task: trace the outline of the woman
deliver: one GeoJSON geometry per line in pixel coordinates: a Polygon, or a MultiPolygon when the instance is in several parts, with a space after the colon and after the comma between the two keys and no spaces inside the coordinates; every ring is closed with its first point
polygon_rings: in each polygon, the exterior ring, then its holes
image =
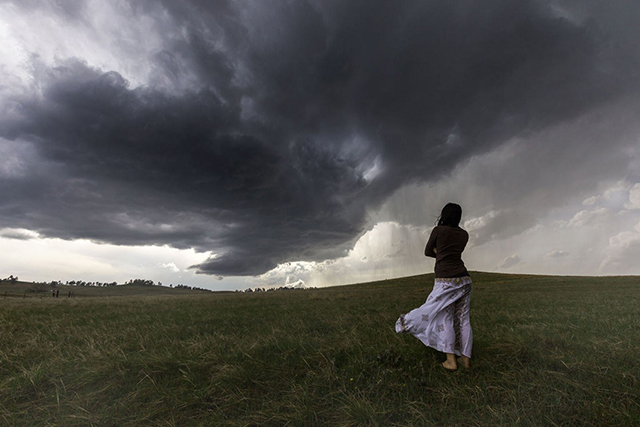
{"type": "Polygon", "coordinates": [[[441,364],[446,370],[457,370],[456,356],[460,356],[459,362],[469,369],[473,338],[469,318],[470,299],[472,288],[472,281],[460,257],[468,241],[468,233],[458,226],[462,215],[462,209],[458,204],[448,203],[443,209],[431,234],[425,249],[425,256],[436,258],[435,269],[435,283],[431,293],[423,305],[400,317],[396,323],[396,332],[406,332],[414,335],[426,345],[447,354],[447,360],[441,364]]]}

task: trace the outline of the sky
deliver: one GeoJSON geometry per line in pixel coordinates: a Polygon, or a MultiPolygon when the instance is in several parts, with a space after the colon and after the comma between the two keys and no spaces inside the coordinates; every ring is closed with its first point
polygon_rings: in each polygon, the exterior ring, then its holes
{"type": "Polygon", "coordinates": [[[328,286],[433,272],[433,260],[423,256],[424,246],[443,204],[455,202],[463,206],[463,226],[471,236],[463,257],[469,270],[535,274],[598,275],[640,274],[640,28],[640,3],[627,1],[443,1],[329,0],[212,0],[0,0],[0,275],[29,280],[125,281],[136,278],[222,290],[297,284],[328,286]]]}

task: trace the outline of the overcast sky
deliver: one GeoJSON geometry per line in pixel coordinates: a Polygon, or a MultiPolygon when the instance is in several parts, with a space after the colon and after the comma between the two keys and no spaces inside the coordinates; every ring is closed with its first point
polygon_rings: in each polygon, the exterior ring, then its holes
{"type": "Polygon", "coordinates": [[[136,277],[222,289],[301,283],[319,286],[432,272],[433,262],[423,256],[424,243],[442,206],[449,200],[463,205],[463,225],[472,237],[463,258],[470,270],[556,274],[640,274],[640,29],[640,2],[623,1],[467,1],[307,0],[273,1],[135,0],[0,0],[0,226],[1,276],[16,275],[26,280],[81,280],[124,281],[136,277]]]}

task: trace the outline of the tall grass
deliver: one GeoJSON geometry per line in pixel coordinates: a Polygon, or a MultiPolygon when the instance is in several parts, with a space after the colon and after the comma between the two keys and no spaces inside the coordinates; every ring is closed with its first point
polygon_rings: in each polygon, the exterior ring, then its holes
{"type": "Polygon", "coordinates": [[[475,273],[471,315],[475,342],[471,371],[446,372],[438,363],[444,358],[411,336],[395,334],[393,327],[398,315],[422,304],[431,289],[433,276],[420,276],[361,285],[310,290],[245,294],[202,294],[195,296],[134,296],[123,298],[0,299],[0,424],[23,426],[238,426],[261,425],[415,426],[430,425],[544,425],[623,426],[640,425],[640,361],[638,357],[640,338],[640,278],[595,278],[503,275],[475,273]]]}

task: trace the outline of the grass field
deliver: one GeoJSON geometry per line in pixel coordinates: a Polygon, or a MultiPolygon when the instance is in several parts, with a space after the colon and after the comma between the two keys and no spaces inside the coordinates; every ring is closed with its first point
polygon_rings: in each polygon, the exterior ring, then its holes
{"type": "Polygon", "coordinates": [[[444,358],[409,335],[397,335],[393,328],[398,315],[421,305],[431,290],[433,275],[419,276],[366,284],[300,291],[257,293],[160,293],[106,298],[108,288],[95,289],[94,298],[0,298],[0,424],[11,426],[357,426],[465,426],[528,425],[627,426],[640,425],[640,277],[598,278],[509,275],[474,273],[471,320],[474,331],[474,355],[471,371],[446,372],[438,363],[444,358]]]}

